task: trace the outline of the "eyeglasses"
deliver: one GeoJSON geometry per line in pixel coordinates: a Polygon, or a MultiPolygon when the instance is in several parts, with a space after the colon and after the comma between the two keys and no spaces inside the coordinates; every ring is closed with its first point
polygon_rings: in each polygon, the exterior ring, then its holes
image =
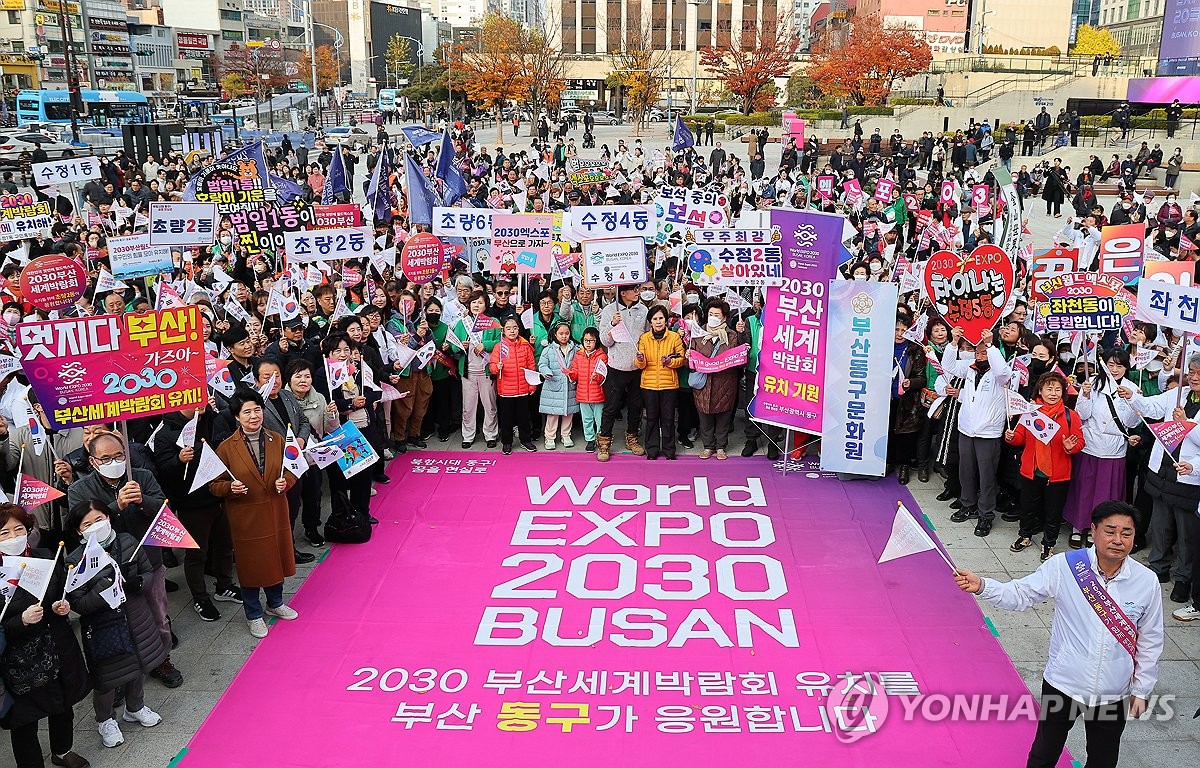
{"type": "Polygon", "coordinates": [[[124,461],[126,458],[126,453],[118,453],[110,457],[94,457],[95,461],[100,465],[104,466],[112,464],[114,462],[124,461]]]}

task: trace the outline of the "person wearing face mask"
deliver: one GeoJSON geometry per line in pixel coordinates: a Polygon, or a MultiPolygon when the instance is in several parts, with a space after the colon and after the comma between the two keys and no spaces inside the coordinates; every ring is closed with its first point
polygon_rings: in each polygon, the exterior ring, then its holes
{"type": "MultiPolygon", "coordinates": [[[[129,453],[121,435],[103,431],[93,438],[86,446],[93,472],[78,479],[68,487],[68,504],[71,509],[84,502],[99,500],[104,503],[114,527],[119,533],[126,533],[140,540],[165,502],[165,496],[153,472],[127,465],[129,453]]],[[[145,582],[146,600],[163,643],[169,650],[172,644],[172,631],[169,623],[166,593],[166,572],[159,547],[143,547],[152,570],[145,582]]],[[[168,687],[174,688],[182,684],[183,676],[171,663],[169,658],[151,668],[153,676],[160,679],[168,687]]]]}
{"type": "Polygon", "coordinates": [[[640,376],[635,358],[638,350],[638,338],[646,327],[647,306],[639,300],[639,286],[634,284],[619,286],[618,300],[605,306],[601,312],[598,330],[609,359],[607,376],[604,382],[605,405],[598,439],[597,460],[608,461],[611,455],[612,437],[617,415],[624,409],[626,413],[626,447],[635,455],[646,455],[638,437],[641,420],[642,400],[639,382],[640,376]],[[624,336],[614,339],[614,329],[624,326],[624,336]]]}
{"type": "Polygon", "coordinates": [[[990,534],[996,512],[997,470],[999,463],[1006,415],[1004,390],[1015,387],[1013,372],[998,348],[993,346],[993,333],[989,330],[983,332],[973,358],[961,359],[956,349],[964,333],[959,326],[952,329],[952,342],[943,354],[942,367],[948,377],[963,379],[963,386],[958,389],[959,413],[959,478],[961,487],[960,508],[950,518],[952,522],[964,522],[970,519],[978,519],[974,534],[982,537],[990,534]]]}
{"type": "MultiPolygon", "coordinates": [[[[33,390],[29,388],[26,392],[27,406],[38,421],[50,445],[39,453],[35,450],[29,426],[20,420],[11,427],[6,419],[0,416],[0,455],[7,470],[15,473],[19,466],[22,473],[63,492],[75,478],[75,473],[69,462],[63,459],[83,446],[83,428],[73,428],[51,432],[44,412],[33,390]]],[[[60,541],[64,535],[63,521],[66,511],[66,500],[61,498],[34,508],[33,513],[41,542],[48,543],[60,541]]]]}
{"type": "MultiPolygon", "coordinates": [[[[12,705],[0,720],[0,727],[10,732],[13,754],[17,768],[32,768],[44,765],[42,748],[38,733],[41,721],[47,721],[53,765],[83,768],[89,763],[73,751],[73,706],[84,699],[92,688],[84,659],[68,618],[72,604],[60,599],[65,581],[65,563],[59,560],[44,599],[40,603],[26,590],[14,589],[3,623],[3,637],[6,643],[0,656],[0,674],[4,679],[4,687],[12,698],[12,705]],[[16,683],[9,672],[21,673],[28,670],[31,661],[45,662],[49,676],[16,683]]],[[[31,514],[11,503],[0,503],[0,553],[6,560],[10,557],[55,558],[54,550],[32,548],[28,538],[35,524],[31,514]]]]}
{"type": "Polygon", "coordinates": [[[10,344],[15,345],[16,333],[15,328],[23,319],[21,303],[10,301],[4,303],[0,317],[4,321],[0,327],[0,333],[10,344]]]}
{"type": "MultiPolygon", "coordinates": [[[[698,457],[706,460],[714,455],[719,461],[728,458],[726,451],[738,399],[738,381],[741,371],[740,367],[731,367],[724,370],[700,375],[690,374],[689,380],[699,420],[699,435],[704,447],[698,457]]],[[[727,321],[730,315],[729,305],[721,299],[711,299],[706,306],[705,323],[702,335],[693,332],[687,348],[708,359],[722,352],[750,342],[747,323],[739,317],[731,328],[727,321]]]]}
{"type": "Polygon", "coordinates": [[[68,601],[79,616],[93,689],[93,709],[103,745],[110,749],[124,743],[124,736],[115,718],[114,703],[117,689],[123,692],[125,710],[121,717],[124,722],[150,727],[158,725],[163,718],[144,704],[145,675],[166,661],[170,647],[158,631],[145,586],[154,571],[149,555],[156,547],[138,547],[139,537],[115,531],[104,499],[84,499],[72,505],[66,524],[84,540],[65,560],[76,564],[83,559],[89,539],[97,542],[110,559],[91,579],[68,593],[68,601]],[[110,605],[111,593],[119,576],[125,599],[116,609],[110,605]]]}
{"type": "Polygon", "coordinates": [[[416,440],[409,440],[409,447],[427,448],[426,440],[436,432],[439,442],[447,442],[451,433],[461,425],[461,402],[456,406],[456,401],[461,401],[461,387],[454,379],[458,371],[450,342],[445,339],[449,328],[442,320],[442,303],[433,297],[425,304],[425,317],[431,339],[435,342],[435,354],[426,367],[431,379],[433,389],[422,427],[422,436],[416,440]]]}
{"type": "Polygon", "coordinates": [[[675,428],[675,406],[678,384],[677,369],[683,366],[686,359],[682,340],[677,333],[667,328],[668,312],[662,306],[653,306],[646,317],[650,329],[642,334],[637,343],[636,364],[641,371],[640,384],[646,415],[644,430],[645,457],[649,460],[655,460],[661,452],[669,460],[676,459],[675,428]]]}

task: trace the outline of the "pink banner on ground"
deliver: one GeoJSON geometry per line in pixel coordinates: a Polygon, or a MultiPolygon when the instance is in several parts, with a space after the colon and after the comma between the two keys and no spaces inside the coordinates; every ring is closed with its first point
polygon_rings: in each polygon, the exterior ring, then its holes
{"type": "Polygon", "coordinates": [[[424,452],[396,460],[372,510],[381,521],[367,545],[336,545],[293,601],[299,621],[274,623],[180,759],[181,768],[338,765],[458,768],[567,765],[575,767],[780,765],[849,766],[1010,768],[1023,763],[1035,729],[1034,710],[1022,679],[985,625],[974,598],[960,592],[936,552],[875,564],[889,537],[898,498],[919,509],[895,482],[842,483],[813,469],[782,475],[762,460],[678,461],[666,481],[662,466],[621,456],[603,467],[586,455],[502,458],[494,454],[424,452]],[[951,719],[947,705],[957,693],[1025,709],[1016,719],[951,719]]]}

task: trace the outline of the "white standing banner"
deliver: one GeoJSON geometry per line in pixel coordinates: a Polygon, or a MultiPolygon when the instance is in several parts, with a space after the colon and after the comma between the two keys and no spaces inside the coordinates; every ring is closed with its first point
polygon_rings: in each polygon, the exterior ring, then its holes
{"type": "Polygon", "coordinates": [[[370,257],[374,250],[374,240],[371,226],[314,230],[305,230],[284,233],[284,246],[288,258],[297,262],[327,261],[370,257]]]}
{"type": "Polygon", "coordinates": [[[656,212],[652,205],[583,206],[571,208],[569,217],[564,218],[563,238],[572,242],[582,242],[589,239],[603,238],[646,237],[653,238],[656,232],[656,212]]]}
{"type": "Polygon", "coordinates": [[[1139,288],[1136,315],[1138,319],[1146,321],[1187,333],[1200,334],[1200,287],[1182,286],[1171,283],[1155,281],[1145,281],[1139,288]]]}
{"type": "Polygon", "coordinates": [[[150,223],[149,232],[151,245],[210,246],[215,243],[218,221],[217,204],[198,202],[150,202],[150,223]]]}
{"type": "Polygon", "coordinates": [[[587,240],[582,242],[582,272],[585,286],[593,288],[645,282],[649,279],[645,253],[646,244],[644,238],[634,237],[623,238],[587,240]]]}
{"type": "Polygon", "coordinates": [[[32,165],[32,173],[38,187],[92,180],[100,177],[100,162],[98,157],[81,157],[79,158],[65,158],[32,165]]]}
{"type": "Polygon", "coordinates": [[[827,306],[829,310],[826,349],[822,433],[821,470],[867,476],[884,476],[886,468],[894,342],[895,315],[898,293],[895,283],[830,281],[827,306]]]}
{"type": "Polygon", "coordinates": [[[131,279],[173,272],[174,266],[172,254],[170,246],[151,246],[149,233],[143,233],[120,237],[110,237],[107,242],[112,274],[119,280],[131,279]]]}
{"type": "Polygon", "coordinates": [[[434,207],[433,212],[433,233],[441,237],[491,237],[492,229],[492,216],[499,214],[511,214],[511,210],[470,208],[434,207]]]}

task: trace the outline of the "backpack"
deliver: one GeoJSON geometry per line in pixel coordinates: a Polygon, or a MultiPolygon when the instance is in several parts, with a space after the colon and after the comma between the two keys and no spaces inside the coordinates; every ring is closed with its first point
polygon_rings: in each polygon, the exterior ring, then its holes
{"type": "Polygon", "coordinates": [[[364,543],[370,540],[372,533],[369,517],[366,513],[356,509],[351,503],[345,491],[331,491],[331,514],[325,523],[324,536],[331,543],[364,543]]]}

